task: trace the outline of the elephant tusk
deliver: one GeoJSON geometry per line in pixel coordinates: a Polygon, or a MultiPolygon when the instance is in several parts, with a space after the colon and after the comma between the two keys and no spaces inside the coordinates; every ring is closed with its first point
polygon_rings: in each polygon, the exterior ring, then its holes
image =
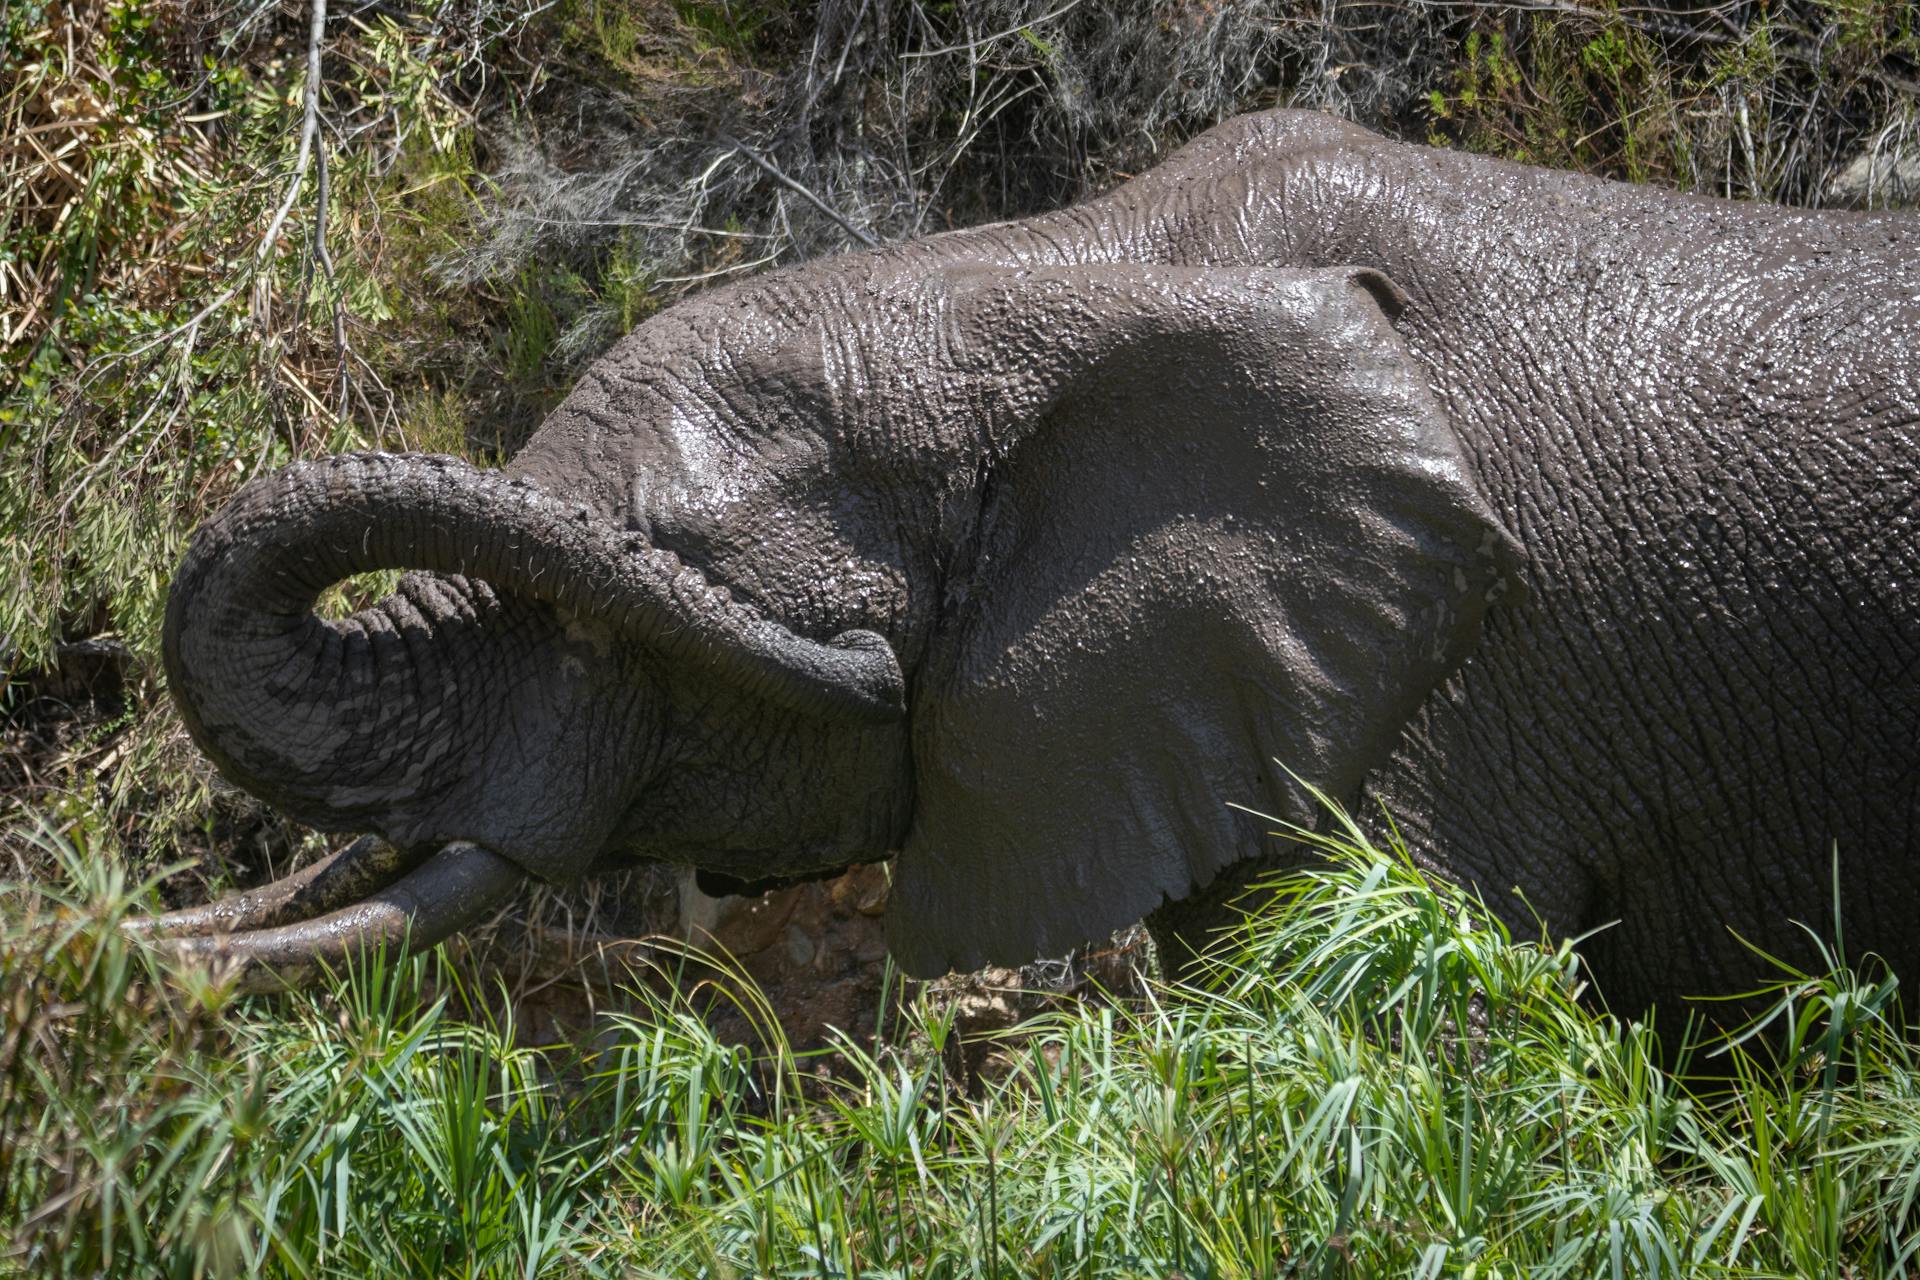
{"type": "Polygon", "coordinates": [[[433,945],[481,920],[513,896],[526,874],[514,863],[476,844],[456,840],[396,881],[365,899],[327,915],[275,927],[197,936],[161,936],[159,945],[180,958],[205,961],[217,970],[237,971],[237,989],[249,992],[281,991],[304,985],[318,977],[323,967],[341,972],[350,962],[383,947],[393,956],[433,945]]]}
{"type": "Polygon", "coordinates": [[[425,851],[403,851],[374,836],[366,836],[301,870],[257,888],[160,915],[131,917],[121,924],[128,933],[147,937],[185,937],[236,933],[293,923],[344,907],[390,885],[421,862],[425,851]]]}

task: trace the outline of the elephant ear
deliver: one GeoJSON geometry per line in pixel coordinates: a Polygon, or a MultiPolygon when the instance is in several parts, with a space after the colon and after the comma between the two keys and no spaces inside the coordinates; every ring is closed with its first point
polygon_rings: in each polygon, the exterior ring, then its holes
{"type": "Polygon", "coordinates": [[[948,345],[975,392],[983,436],[978,524],[951,566],[940,621],[916,681],[912,711],[917,797],[889,908],[889,942],[899,963],[918,975],[1028,960],[1098,938],[1207,883],[1224,865],[1258,852],[1270,827],[1231,807],[1234,803],[1312,823],[1310,799],[1293,776],[1350,800],[1369,770],[1383,764],[1418,706],[1472,649],[1486,608],[1516,577],[1517,553],[1478,490],[1459,441],[1390,320],[1403,301],[1387,278],[1365,269],[1306,272],[1100,264],[950,278],[948,345]]]}

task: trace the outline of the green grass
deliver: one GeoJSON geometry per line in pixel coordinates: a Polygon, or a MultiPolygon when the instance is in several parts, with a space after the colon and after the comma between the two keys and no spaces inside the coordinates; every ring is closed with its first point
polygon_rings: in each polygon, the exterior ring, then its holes
{"type": "Polygon", "coordinates": [[[0,1064],[0,1267],[23,1275],[550,1276],[1599,1276],[1911,1275],[1920,1246],[1920,1104],[1915,1045],[1886,980],[1866,974],[1784,975],[1765,1024],[1743,1039],[1679,1045],[1593,1009],[1572,950],[1510,938],[1469,895],[1422,878],[1400,850],[1369,847],[1350,829],[1289,880],[1228,947],[1212,990],[1061,1013],[1020,1028],[1004,1048],[1012,1070],[970,1097],[949,1079],[951,1017],[912,994],[885,1044],[841,1042],[829,1061],[794,1056],[749,986],[720,982],[765,1034],[751,1049],[717,1041],[690,995],[652,974],[636,975],[633,1011],[601,1018],[580,1045],[534,1047],[437,958],[371,966],[308,996],[227,1004],[202,981],[162,978],[111,927],[139,894],[83,851],[65,850],[66,890],[13,888],[0,965],[8,1006],[0,1064]],[[1712,1074],[1674,1071],[1711,1055],[1712,1074]]]}

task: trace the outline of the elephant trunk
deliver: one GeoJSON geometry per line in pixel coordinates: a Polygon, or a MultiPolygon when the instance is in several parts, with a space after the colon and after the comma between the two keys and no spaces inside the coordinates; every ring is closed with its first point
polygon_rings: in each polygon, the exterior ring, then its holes
{"type": "Polygon", "coordinates": [[[897,665],[879,637],[855,632],[821,643],[805,640],[729,598],[677,558],[542,493],[534,483],[438,456],[371,454],[301,463],[249,483],[194,536],[170,596],[162,653],[192,736],[230,776],[309,822],[339,828],[363,812],[370,794],[427,782],[435,762],[416,751],[423,719],[436,715],[463,674],[421,620],[449,611],[469,613],[495,592],[546,603],[566,619],[603,626],[677,664],[686,662],[788,707],[819,715],[884,720],[903,714],[904,690],[897,665]],[[323,589],[358,572],[398,568],[429,569],[450,578],[414,577],[382,605],[341,621],[315,615],[314,604],[323,589]]]}
{"type": "Polygon", "coordinates": [[[364,816],[352,799],[362,788],[407,769],[421,718],[435,719],[457,696],[445,655],[407,639],[471,589],[468,583],[434,584],[440,602],[425,601],[415,583],[375,608],[340,621],[315,615],[314,604],[323,589],[358,572],[412,565],[435,558],[421,547],[440,540],[422,498],[446,487],[446,469],[412,458],[342,460],[340,465],[298,466],[246,485],[224,511],[200,527],[172,587],[163,639],[163,656],[177,703],[194,738],[231,778],[310,823],[336,829],[364,816]]]}

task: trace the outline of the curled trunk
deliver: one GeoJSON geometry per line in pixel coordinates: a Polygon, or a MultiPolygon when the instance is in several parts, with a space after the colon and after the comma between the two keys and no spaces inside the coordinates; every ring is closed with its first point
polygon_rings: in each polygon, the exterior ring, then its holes
{"type": "Polygon", "coordinates": [[[603,627],[678,664],[693,664],[760,696],[811,714],[885,720],[903,713],[899,668],[881,638],[857,631],[824,643],[806,640],[734,601],[672,555],[543,493],[533,483],[438,456],[371,454],[300,463],[250,483],[196,534],[172,589],[163,642],[169,677],[192,735],[230,777],[306,821],[336,829],[359,827],[380,809],[434,784],[447,765],[445,738],[429,732],[435,718],[458,713],[462,682],[513,674],[461,669],[474,658],[436,636],[436,623],[500,609],[501,598],[546,605],[565,619],[603,627]],[[344,620],[316,616],[314,602],[325,588],[358,572],[423,568],[382,604],[344,620]]]}
{"type": "Polygon", "coordinates": [[[162,650],[173,691],[191,733],[229,778],[296,817],[321,828],[380,832],[313,867],[246,895],[128,925],[180,953],[236,969],[250,989],[297,982],[373,949],[428,945],[497,908],[528,874],[561,880],[590,864],[630,799],[630,761],[614,743],[635,733],[631,654],[637,645],[673,679],[696,671],[807,715],[883,721],[903,715],[903,677],[884,640],[853,631],[823,643],[805,639],[738,603],[674,557],[521,480],[444,457],[372,454],[298,464],[250,483],[197,532],[172,587],[162,650]],[[345,620],[315,613],[320,592],[352,574],[412,568],[393,595],[345,620]]]}

